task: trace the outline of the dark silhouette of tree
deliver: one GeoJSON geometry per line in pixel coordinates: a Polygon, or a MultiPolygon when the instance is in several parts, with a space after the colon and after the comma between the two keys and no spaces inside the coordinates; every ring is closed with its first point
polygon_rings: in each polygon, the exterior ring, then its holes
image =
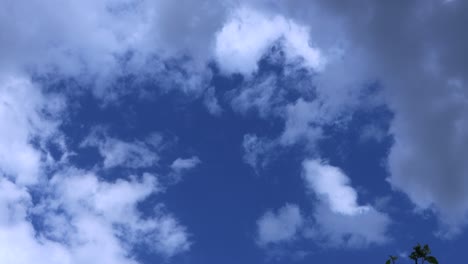
{"type": "MultiPolygon", "coordinates": [[[[413,251],[409,256],[410,259],[414,261],[415,264],[426,264],[424,263],[433,264],[438,264],[438,260],[434,256],[430,255],[431,251],[428,245],[426,243],[423,247],[418,243],[417,245],[413,247],[413,251]]],[[[386,260],[386,264],[395,264],[398,257],[394,256],[391,255],[387,261],[386,260]]]]}

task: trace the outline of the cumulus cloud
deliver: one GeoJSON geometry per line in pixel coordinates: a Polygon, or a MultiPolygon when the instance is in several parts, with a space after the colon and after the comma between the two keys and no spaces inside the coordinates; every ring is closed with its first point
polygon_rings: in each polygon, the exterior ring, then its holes
{"type": "Polygon", "coordinates": [[[44,144],[55,134],[58,123],[53,117],[63,108],[63,102],[59,98],[52,95],[46,95],[26,77],[19,75],[14,75],[2,76],[0,73],[0,122],[4,128],[0,132],[0,170],[4,174],[15,179],[16,182],[23,185],[38,183],[41,172],[47,164],[48,154],[43,148],[44,144]]]}
{"type": "Polygon", "coordinates": [[[171,215],[160,213],[144,218],[138,210],[137,205],[152,193],[159,191],[154,176],[147,174],[140,178],[135,177],[130,180],[118,180],[112,183],[99,180],[94,174],[76,169],[69,169],[54,176],[49,185],[44,187],[50,190],[40,202],[34,202],[27,190],[3,178],[0,182],[3,191],[1,199],[0,209],[4,214],[0,226],[0,260],[10,263],[101,263],[106,262],[119,263],[138,263],[129,251],[136,245],[143,244],[148,248],[168,257],[187,250],[190,245],[185,229],[171,215]],[[36,224],[41,223],[42,229],[37,229],[30,220],[33,215],[36,224]]]}
{"type": "Polygon", "coordinates": [[[388,227],[391,222],[388,216],[371,207],[364,212],[351,215],[340,214],[332,211],[326,204],[319,204],[315,210],[313,215],[314,223],[304,230],[304,236],[315,241],[320,246],[336,248],[334,247],[356,248],[356,249],[368,247],[372,245],[381,245],[390,241],[388,233],[388,227]]]}
{"type": "Polygon", "coordinates": [[[307,192],[311,195],[313,209],[310,215],[303,214],[298,206],[293,204],[287,204],[276,212],[268,211],[257,220],[257,244],[262,247],[274,246],[280,246],[298,239],[311,239],[315,245],[322,247],[341,248],[364,248],[374,245],[381,245],[390,241],[389,228],[392,222],[389,216],[369,204],[362,205],[358,204],[358,192],[351,186],[351,182],[347,175],[337,167],[329,165],[319,160],[310,159],[303,162],[303,178],[307,192]]]}
{"type": "Polygon", "coordinates": [[[43,73],[50,71],[59,72],[68,75],[76,75],[86,71],[104,73],[109,73],[115,68],[116,62],[114,55],[122,52],[135,34],[129,30],[136,30],[130,25],[125,25],[126,16],[120,16],[111,10],[115,7],[131,3],[127,1],[72,1],[66,3],[52,0],[47,2],[37,1],[2,1],[1,30],[1,39],[5,40],[0,46],[2,61],[0,68],[5,71],[12,70],[25,70],[25,68],[33,69],[43,73]],[[30,18],[27,22],[26,17],[30,18]]]}
{"type": "Polygon", "coordinates": [[[304,178],[308,189],[313,191],[317,195],[328,203],[331,210],[336,213],[347,215],[359,214],[369,210],[369,206],[359,206],[357,203],[357,193],[350,185],[350,180],[339,168],[328,165],[316,160],[309,160],[304,162],[303,166],[304,168],[304,178]]]}
{"type": "MultiPolygon", "coordinates": [[[[61,115],[66,108],[65,100],[58,95],[47,93],[37,84],[31,82],[28,78],[10,74],[6,77],[2,75],[0,89],[0,118],[4,127],[0,133],[0,187],[2,191],[0,197],[0,262],[15,263],[101,263],[134,264],[138,263],[131,251],[137,246],[142,246],[154,253],[168,258],[188,250],[191,244],[188,233],[175,217],[165,211],[162,204],[152,212],[141,213],[137,206],[152,195],[159,193],[164,189],[154,175],[146,174],[108,181],[104,180],[97,174],[74,167],[65,157],[70,151],[60,129],[61,115]],[[49,149],[51,144],[57,147],[62,154],[52,156],[49,149]]],[[[160,137],[154,136],[144,142],[146,147],[160,145],[160,137]]],[[[135,146],[124,143],[124,149],[134,154],[135,146]]],[[[109,150],[122,149],[118,147],[110,147],[109,150]]],[[[135,152],[141,156],[147,153],[135,152]]],[[[117,142],[117,146],[121,146],[122,142],[117,142]]]]}
{"type": "Polygon", "coordinates": [[[282,46],[284,46],[284,51],[289,62],[300,61],[305,66],[318,71],[325,64],[326,60],[319,50],[311,46],[307,27],[296,24],[295,22],[280,15],[265,14],[260,11],[245,6],[237,9],[229,20],[218,33],[216,38],[215,53],[215,58],[222,70],[226,73],[241,73],[247,75],[254,73],[258,68],[258,63],[261,58],[276,41],[282,41],[282,46]]]}
{"type": "Polygon", "coordinates": [[[350,186],[350,179],[339,168],[329,165],[318,160],[305,160],[303,163],[303,177],[308,191],[317,197],[318,202],[315,206],[313,217],[314,222],[305,233],[308,237],[315,239],[320,243],[327,246],[339,247],[343,246],[348,247],[365,247],[374,244],[382,244],[389,241],[388,233],[388,228],[391,222],[390,218],[384,213],[378,211],[370,205],[358,205],[358,195],[354,188],[350,186]]]}
{"type": "Polygon", "coordinates": [[[211,55],[211,48],[215,33],[223,24],[225,5],[206,1],[202,4],[198,1],[186,0],[183,5],[173,3],[169,1],[138,1],[116,0],[80,1],[64,2],[49,0],[44,2],[40,1],[2,1],[2,9],[0,19],[0,37],[3,41],[0,45],[0,72],[25,72],[49,78],[62,79],[71,78],[87,87],[91,87],[94,94],[105,100],[112,100],[129,90],[118,82],[119,78],[131,75],[140,81],[159,79],[158,87],[165,89],[175,87],[187,92],[202,92],[205,88],[205,81],[211,77],[206,65],[211,55]],[[169,65],[179,59],[178,68],[169,65]],[[188,56],[190,61],[182,60],[188,56]]]}
{"type": "Polygon", "coordinates": [[[267,211],[257,222],[257,227],[258,231],[257,238],[257,243],[261,246],[266,246],[277,243],[290,241],[295,239],[304,222],[302,215],[298,206],[293,204],[287,204],[282,207],[276,212],[271,211],[267,211]]]}
{"type": "MultiPolygon", "coordinates": [[[[169,257],[177,253],[187,250],[190,244],[184,227],[180,226],[172,216],[155,211],[155,215],[144,218],[142,214],[137,208],[138,203],[143,201],[151,194],[160,192],[162,189],[154,175],[144,174],[141,178],[133,177],[129,180],[118,179],[114,182],[105,182],[98,179],[96,175],[88,172],[73,169],[56,175],[51,180],[52,195],[36,208],[35,213],[44,218],[44,223],[48,230],[45,234],[52,239],[69,239],[65,242],[72,244],[77,243],[111,245],[115,245],[117,253],[122,252],[133,245],[143,244],[150,249],[156,250],[169,257]],[[61,217],[72,220],[71,224],[58,227],[54,225],[61,217]]],[[[82,252],[87,254],[92,252],[82,252]]]]}

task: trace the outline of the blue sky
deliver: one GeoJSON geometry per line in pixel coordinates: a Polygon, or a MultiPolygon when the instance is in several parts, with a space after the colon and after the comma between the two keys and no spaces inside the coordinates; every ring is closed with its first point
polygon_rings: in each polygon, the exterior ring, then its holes
{"type": "Polygon", "coordinates": [[[402,1],[217,1],[113,0],[83,1],[0,1],[0,259],[0,263],[24,264],[29,263],[68,264],[91,263],[133,264],[160,263],[214,264],[245,263],[383,263],[389,254],[402,256],[401,264],[415,243],[429,243],[441,263],[463,262],[461,252],[468,241],[467,228],[468,197],[467,136],[468,129],[466,45],[464,34],[466,3],[458,0],[402,1]]]}

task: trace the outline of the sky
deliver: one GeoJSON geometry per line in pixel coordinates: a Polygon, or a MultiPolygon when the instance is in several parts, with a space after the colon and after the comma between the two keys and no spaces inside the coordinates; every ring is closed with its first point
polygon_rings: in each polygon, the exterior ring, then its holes
{"type": "Polygon", "coordinates": [[[428,243],[441,263],[458,263],[464,261],[463,253],[468,242],[468,136],[468,40],[466,33],[468,2],[460,0],[343,1],[339,0],[73,0],[0,0],[0,263],[19,264],[149,264],[219,264],[384,263],[389,254],[401,256],[400,263],[410,263],[406,258],[416,243],[428,243]]]}

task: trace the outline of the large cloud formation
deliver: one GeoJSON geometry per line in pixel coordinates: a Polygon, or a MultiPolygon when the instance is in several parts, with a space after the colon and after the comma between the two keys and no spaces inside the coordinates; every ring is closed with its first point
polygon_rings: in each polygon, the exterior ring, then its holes
{"type": "MultiPolygon", "coordinates": [[[[144,173],[140,176],[135,175],[110,181],[102,178],[95,172],[77,168],[67,159],[71,154],[64,136],[59,127],[61,114],[66,106],[61,96],[44,93],[26,78],[12,75],[0,81],[0,117],[2,125],[8,129],[2,129],[0,153],[0,183],[2,191],[0,198],[0,261],[9,263],[138,263],[130,252],[135,246],[142,245],[164,257],[170,257],[189,249],[190,243],[187,232],[174,216],[166,212],[162,203],[155,207],[155,212],[145,216],[137,209],[138,204],[150,196],[164,191],[164,187],[159,183],[156,175],[144,173]],[[56,146],[62,154],[59,158],[54,158],[49,149],[50,144],[56,146]]],[[[133,163],[147,165],[145,158],[132,157],[133,163]]],[[[146,151],[145,155],[157,157],[157,153],[146,151]]],[[[99,146],[109,142],[104,140],[99,146]]]]}
{"type": "MultiPolygon", "coordinates": [[[[166,89],[175,88],[187,93],[203,94],[211,112],[221,114],[213,88],[208,85],[212,74],[209,64],[213,63],[226,75],[237,73],[243,74],[249,85],[240,88],[230,105],[242,112],[255,107],[263,118],[278,116],[284,123],[283,133],[266,144],[264,149],[306,142],[312,146],[323,136],[321,127],[340,123],[364,102],[360,100],[368,85],[377,83],[382,89],[383,103],[394,112],[390,133],[395,140],[388,157],[389,182],[394,188],[407,194],[417,208],[432,210],[439,217],[441,224],[440,234],[447,237],[460,233],[467,220],[468,206],[468,168],[464,159],[467,155],[468,110],[467,105],[467,56],[465,51],[468,41],[464,36],[468,3],[459,0],[359,1],[233,1],[159,1],[106,0],[92,1],[16,1],[0,0],[0,117],[2,126],[9,128],[0,130],[0,167],[5,194],[2,198],[2,208],[22,230],[17,233],[33,239],[26,243],[39,243],[31,225],[25,216],[32,205],[28,193],[32,187],[42,184],[51,187],[51,168],[69,166],[65,153],[60,160],[54,159],[47,148],[50,141],[68,154],[67,145],[58,125],[66,114],[66,94],[49,95],[39,80],[59,78],[79,80],[103,100],[114,99],[127,88],[115,84],[118,77],[134,75],[136,80],[147,78],[166,89]],[[296,76],[298,68],[304,69],[311,82],[307,88],[281,84],[276,77],[256,80],[260,61],[271,54],[272,47],[279,47],[284,54],[285,75],[296,76]],[[296,89],[300,92],[299,98],[288,100],[283,93],[296,89]],[[260,35],[252,31],[252,25],[261,27],[260,35]]],[[[141,141],[134,141],[135,145],[113,140],[95,145],[102,149],[120,150],[135,157],[145,152],[141,141]]],[[[55,243],[42,242],[58,254],[68,254],[55,243]]],[[[100,191],[103,184],[95,174],[79,173],[95,179],[94,183],[100,191]]],[[[259,160],[254,152],[246,158],[252,165],[259,160]]],[[[141,179],[127,180],[127,184],[138,188],[141,179]]],[[[175,220],[164,223],[181,231],[175,220]]],[[[155,164],[155,160],[143,160],[141,164],[155,164]]],[[[178,249],[186,250],[183,238],[178,249]]],[[[110,159],[106,164],[110,167],[117,164],[110,159]]],[[[132,261],[122,252],[124,261],[132,261]]],[[[140,167],[136,160],[132,165],[140,167]]]]}
{"type": "Polygon", "coordinates": [[[439,216],[442,226],[440,234],[446,236],[456,235],[467,221],[468,205],[468,198],[466,191],[468,176],[468,168],[464,160],[468,142],[466,137],[468,114],[466,106],[467,98],[466,86],[467,70],[465,49],[468,39],[464,38],[463,29],[467,20],[464,14],[468,7],[466,1],[395,1],[387,2],[365,1],[353,6],[336,1],[324,1],[323,8],[345,20],[348,37],[354,44],[364,46],[369,56],[365,62],[378,71],[378,79],[384,88],[387,104],[395,112],[390,131],[394,138],[394,143],[388,156],[389,182],[397,189],[405,193],[418,208],[434,210],[439,216]]]}
{"type": "MultiPolygon", "coordinates": [[[[404,192],[419,209],[434,211],[441,222],[439,235],[449,237],[460,233],[467,220],[468,206],[467,186],[468,170],[464,160],[468,142],[466,137],[468,114],[466,107],[467,98],[466,48],[467,40],[463,33],[468,4],[463,1],[416,1],[353,1],[345,3],[341,1],[310,1],[280,2],[273,5],[260,5],[272,12],[286,14],[300,24],[308,25],[316,48],[323,50],[330,46],[337,45],[341,55],[337,63],[329,62],[316,78],[316,87],[322,107],[310,108],[316,118],[303,118],[301,131],[314,131],[318,120],[331,116],[331,122],[345,109],[352,109],[356,104],[360,88],[372,82],[377,82],[382,89],[384,103],[395,113],[389,131],[395,140],[388,157],[389,182],[396,190],[404,192]],[[330,34],[336,39],[330,42],[330,34]]],[[[286,135],[291,135],[291,127],[286,126],[286,135]]],[[[315,141],[317,136],[306,136],[315,141]]],[[[296,133],[298,137],[308,134],[296,133]]]]}

